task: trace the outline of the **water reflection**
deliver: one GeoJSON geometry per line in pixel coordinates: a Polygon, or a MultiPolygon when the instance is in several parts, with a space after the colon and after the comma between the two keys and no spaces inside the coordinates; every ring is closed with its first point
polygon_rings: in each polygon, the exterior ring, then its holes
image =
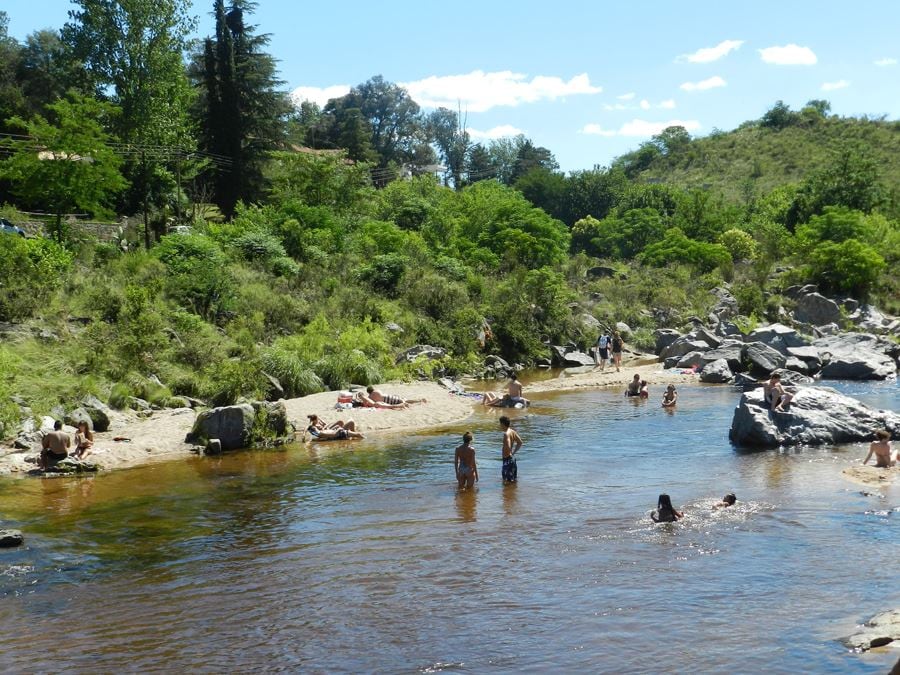
{"type": "Polygon", "coordinates": [[[457,490],[455,496],[455,503],[459,520],[463,522],[475,522],[477,519],[477,495],[478,487],[464,490],[457,490]]]}

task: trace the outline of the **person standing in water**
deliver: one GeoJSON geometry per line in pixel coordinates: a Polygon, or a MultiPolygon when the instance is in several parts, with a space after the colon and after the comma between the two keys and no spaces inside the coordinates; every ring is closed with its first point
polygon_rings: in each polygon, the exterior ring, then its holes
{"type": "Polygon", "coordinates": [[[475,449],[472,444],[474,438],[472,433],[468,431],[463,434],[463,444],[456,448],[454,462],[456,474],[460,490],[474,487],[474,483],[478,481],[478,473],[475,458],[475,449]]]}
{"type": "Polygon", "coordinates": [[[511,428],[509,416],[501,416],[498,420],[503,431],[502,460],[502,467],[501,474],[504,482],[513,483],[517,481],[517,464],[514,456],[523,445],[523,441],[517,432],[511,428]]]}
{"type": "Polygon", "coordinates": [[[676,522],[684,517],[684,513],[674,510],[669,494],[659,494],[657,509],[651,513],[651,519],[657,523],[676,522]]]}
{"type": "Polygon", "coordinates": [[[677,400],[678,396],[676,388],[674,384],[669,384],[664,395],[662,399],[662,406],[668,408],[672,408],[677,404],[677,400]]]}
{"type": "Polygon", "coordinates": [[[891,435],[887,430],[882,429],[875,432],[875,440],[870,445],[869,451],[863,463],[865,466],[874,454],[876,461],[875,468],[888,468],[892,466],[894,461],[891,455],[891,447],[890,443],[891,435]]]}

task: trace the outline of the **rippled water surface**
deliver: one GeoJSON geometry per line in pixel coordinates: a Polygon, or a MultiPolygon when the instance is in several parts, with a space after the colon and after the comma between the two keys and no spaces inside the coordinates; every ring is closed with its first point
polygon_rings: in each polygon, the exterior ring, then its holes
{"type": "MultiPolygon", "coordinates": [[[[376,671],[797,672],[885,672],[900,651],[853,656],[833,640],[875,612],[900,606],[900,486],[869,492],[840,478],[841,469],[865,455],[863,445],[755,453],[735,452],[725,438],[737,396],[730,388],[683,388],[678,410],[670,415],[652,402],[634,402],[602,390],[538,397],[530,414],[519,413],[514,423],[524,438],[517,486],[501,486],[497,413],[480,411],[465,425],[402,439],[293,448],[163,464],[86,479],[26,480],[0,482],[2,522],[25,530],[27,548],[0,553],[0,667],[7,671],[232,671],[243,670],[376,671]],[[466,427],[475,431],[481,481],[475,493],[457,493],[452,472],[452,450],[466,427]],[[684,524],[656,526],[647,517],[661,491],[689,513],[684,524]],[[713,513],[709,506],[728,490],[738,493],[738,507],[713,513]]],[[[895,383],[842,385],[842,389],[880,407],[900,409],[900,390],[895,383]]]]}

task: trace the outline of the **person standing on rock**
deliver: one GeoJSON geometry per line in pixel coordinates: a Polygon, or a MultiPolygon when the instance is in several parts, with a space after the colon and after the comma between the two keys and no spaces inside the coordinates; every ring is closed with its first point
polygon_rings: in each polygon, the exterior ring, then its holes
{"type": "Polygon", "coordinates": [[[40,469],[44,471],[48,469],[50,465],[59,461],[67,457],[71,442],[69,435],[62,430],[63,424],[61,420],[56,420],[54,424],[54,431],[46,433],[42,440],[42,449],[39,458],[38,464],[40,469]]]}
{"type": "Polygon", "coordinates": [[[624,342],[617,330],[613,334],[611,342],[613,363],[616,368],[616,372],[620,372],[622,354],[624,347],[624,342]]]}
{"type": "Polygon", "coordinates": [[[502,460],[502,467],[501,474],[504,482],[513,483],[517,482],[517,464],[515,459],[515,455],[524,443],[517,432],[511,428],[511,423],[509,417],[505,416],[501,416],[498,420],[503,431],[502,460]]]}
{"type": "Polygon", "coordinates": [[[894,463],[894,458],[892,458],[890,441],[891,435],[887,430],[879,430],[875,432],[876,439],[870,445],[869,451],[862,465],[866,465],[874,454],[876,459],[875,468],[890,468],[894,463]]]}

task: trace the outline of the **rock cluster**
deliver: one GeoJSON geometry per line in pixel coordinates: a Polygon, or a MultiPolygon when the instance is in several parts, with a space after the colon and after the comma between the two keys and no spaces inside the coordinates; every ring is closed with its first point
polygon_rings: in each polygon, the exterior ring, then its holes
{"type": "Polygon", "coordinates": [[[188,443],[206,443],[206,447],[211,451],[232,450],[246,448],[255,443],[264,443],[268,439],[282,438],[289,433],[290,424],[287,419],[287,412],[283,401],[273,402],[254,401],[230,406],[218,407],[203,412],[198,415],[192,430],[184,441],[188,443]],[[219,443],[209,444],[215,439],[219,443]]]}
{"type": "Polygon", "coordinates": [[[857,633],[841,639],[842,643],[849,648],[859,651],[866,651],[870,649],[884,646],[896,640],[900,640],[900,610],[893,610],[878,614],[865,623],[857,633]]]}

